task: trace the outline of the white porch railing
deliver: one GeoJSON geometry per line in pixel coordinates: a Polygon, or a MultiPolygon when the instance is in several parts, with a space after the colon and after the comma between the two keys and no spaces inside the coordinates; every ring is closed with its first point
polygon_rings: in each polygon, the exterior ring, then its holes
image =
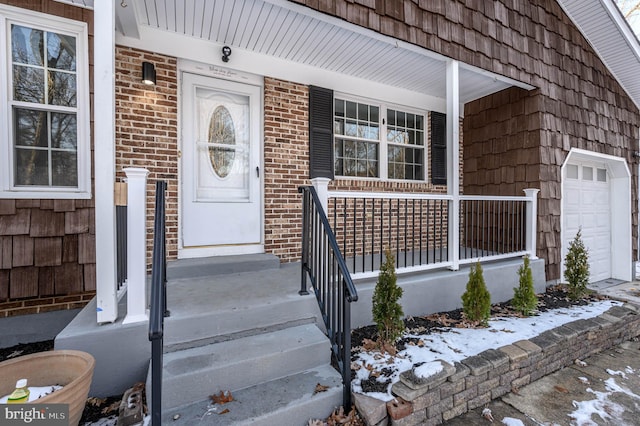
{"type": "Polygon", "coordinates": [[[524,196],[517,197],[479,196],[436,194],[326,191],[326,199],[321,201],[327,208],[327,216],[351,272],[355,278],[377,276],[380,264],[384,261],[384,252],[388,248],[396,258],[396,267],[399,273],[440,268],[458,269],[458,265],[476,262],[520,257],[527,254],[532,258],[536,258],[537,189],[527,189],[524,196]],[[453,211],[458,211],[458,220],[454,221],[452,217],[453,211]],[[454,203],[458,203],[458,209],[453,209],[454,203]]]}

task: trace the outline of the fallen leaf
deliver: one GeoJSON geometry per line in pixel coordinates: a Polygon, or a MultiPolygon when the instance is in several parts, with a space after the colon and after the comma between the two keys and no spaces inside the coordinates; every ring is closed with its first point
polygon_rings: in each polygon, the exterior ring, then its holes
{"type": "Polygon", "coordinates": [[[220,414],[218,415],[226,414],[230,412],[229,409],[224,409],[224,410],[217,414],[220,414]]]}
{"type": "Polygon", "coordinates": [[[87,397],[87,404],[95,406],[99,406],[103,404],[105,402],[106,398],[89,397],[88,399],[87,397]]]}
{"type": "Polygon", "coordinates": [[[555,385],[554,388],[557,391],[563,393],[568,393],[569,391],[569,390],[561,386],[557,385],[555,385]]]}
{"type": "Polygon", "coordinates": [[[326,426],[326,422],[325,424],[323,421],[315,419],[310,419],[307,426],[326,426]]]}
{"type": "Polygon", "coordinates": [[[587,363],[579,359],[576,359],[574,362],[575,365],[582,367],[586,367],[587,365],[587,363]]]}
{"type": "Polygon", "coordinates": [[[220,391],[220,393],[218,394],[211,395],[210,398],[213,402],[213,403],[221,405],[231,402],[234,400],[232,395],[230,391],[220,391]]]}
{"type": "Polygon", "coordinates": [[[117,401],[102,409],[102,414],[106,414],[114,412],[116,412],[119,410],[120,402],[121,401],[117,401]]]}
{"type": "Polygon", "coordinates": [[[484,408],[482,412],[482,416],[489,421],[492,422],[494,421],[491,410],[488,408],[484,408]]]}
{"type": "Polygon", "coordinates": [[[313,394],[315,394],[314,395],[318,393],[327,391],[329,388],[329,386],[323,385],[322,385],[319,383],[316,384],[313,394]]]}
{"type": "Polygon", "coordinates": [[[365,350],[370,351],[375,350],[378,348],[378,344],[377,342],[370,339],[365,338],[364,340],[363,338],[363,346],[365,350]]]}

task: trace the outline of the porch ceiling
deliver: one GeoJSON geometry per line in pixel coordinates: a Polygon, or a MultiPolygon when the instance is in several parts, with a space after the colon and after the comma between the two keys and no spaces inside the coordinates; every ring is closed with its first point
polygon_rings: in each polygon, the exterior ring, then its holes
{"type": "MultiPolygon", "coordinates": [[[[128,37],[136,37],[142,27],[178,34],[261,54],[287,61],[297,63],[442,99],[446,98],[445,70],[447,58],[418,47],[345,22],[285,0],[221,0],[217,1],[193,0],[138,0],[123,8],[116,1],[117,31],[128,37]]],[[[465,103],[515,85],[529,89],[533,87],[461,63],[459,78],[460,103],[465,103]]]]}

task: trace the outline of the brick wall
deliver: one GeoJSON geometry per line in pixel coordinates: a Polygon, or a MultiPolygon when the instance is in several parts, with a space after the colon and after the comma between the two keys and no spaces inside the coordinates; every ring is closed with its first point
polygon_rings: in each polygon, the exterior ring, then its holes
{"type": "MultiPolygon", "coordinates": [[[[530,84],[538,88],[525,96],[514,89],[479,100],[464,109],[476,117],[465,117],[465,132],[468,140],[489,142],[469,147],[467,172],[479,174],[488,172],[482,189],[470,179],[466,181],[468,193],[500,193],[502,186],[518,191],[525,186],[540,187],[539,216],[545,219],[539,223],[540,234],[538,251],[547,261],[546,274],[548,280],[558,279],[560,262],[560,167],[572,147],[614,155],[626,159],[632,172],[632,222],[637,225],[637,161],[633,156],[639,136],[640,112],[555,0],[541,0],[510,2],[457,1],[437,0],[417,3],[411,0],[372,1],[368,2],[298,0],[309,7],[478,67],[530,84]],[[514,169],[510,162],[519,148],[531,158],[514,169]],[[477,160],[482,156],[492,157],[483,159],[479,170],[477,160]],[[487,119],[487,125],[477,125],[487,119]],[[496,113],[505,114],[506,120],[496,113]]],[[[632,227],[634,259],[637,259],[637,226],[632,227]]]]}
{"type": "Polygon", "coordinates": [[[279,256],[282,262],[299,261],[301,246],[301,196],[296,189],[302,185],[309,185],[308,88],[304,85],[268,78],[264,79],[264,155],[265,251],[279,256]]]}
{"type": "Polygon", "coordinates": [[[125,178],[124,167],[141,167],[149,170],[147,189],[147,262],[149,266],[151,261],[155,191],[156,180],[167,180],[166,208],[167,230],[167,254],[170,259],[177,259],[178,225],[178,164],[179,158],[177,132],[177,62],[175,58],[126,47],[116,46],[116,164],[117,180],[125,178]],[[141,83],[141,70],[143,60],[154,64],[158,81],[154,87],[141,83]]]}
{"type": "MultiPolygon", "coordinates": [[[[93,200],[21,200],[5,199],[0,201],[0,317],[80,307],[87,303],[95,292],[95,229],[93,200]]],[[[92,24],[93,11],[48,0],[26,2],[18,0],[0,0],[0,3],[89,23],[89,51],[92,52],[93,34],[92,24]]],[[[89,76],[91,96],[93,92],[93,78],[91,72],[89,76]]],[[[94,60],[90,54],[89,62],[90,68],[94,60]]],[[[93,126],[93,117],[91,113],[91,126],[93,126]]],[[[90,148],[93,152],[93,141],[90,148]]]]}

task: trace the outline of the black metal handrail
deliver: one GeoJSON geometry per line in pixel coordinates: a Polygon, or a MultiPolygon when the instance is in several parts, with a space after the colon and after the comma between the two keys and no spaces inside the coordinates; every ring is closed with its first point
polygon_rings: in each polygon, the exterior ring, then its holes
{"type": "Polygon", "coordinates": [[[162,394],[163,337],[164,317],[168,315],[166,300],[166,242],[165,194],[167,185],[165,181],[157,181],[156,186],[156,191],[154,229],[150,309],[149,338],[152,344],[151,375],[151,425],[160,426],[162,410],[161,404],[162,394]]]}
{"type": "Polygon", "coordinates": [[[299,192],[303,193],[303,213],[301,290],[300,295],[308,294],[307,285],[307,277],[309,278],[318,302],[331,344],[332,352],[343,380],[343,405],[347,411],[351,406],[351,371],[350,367],[351,345],[351,328],[350,303],[357,301],[358,295],[343,257],[316,192],[314,188],[310,186],[299,187],[299,192]]]}

